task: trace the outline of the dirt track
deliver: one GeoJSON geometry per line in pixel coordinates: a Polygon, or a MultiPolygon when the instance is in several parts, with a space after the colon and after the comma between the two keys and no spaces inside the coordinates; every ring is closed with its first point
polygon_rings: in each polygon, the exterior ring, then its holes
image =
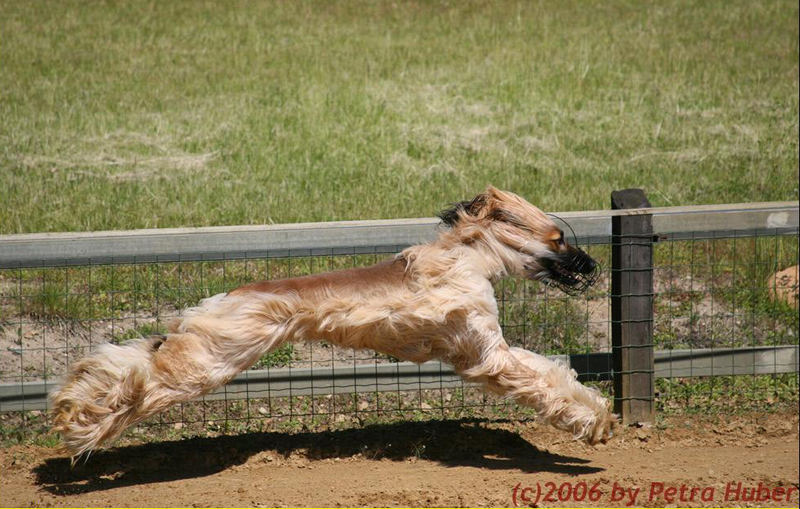
{"type": "Polygon", "coordinates": [[[4,506],[482,506],[625,506],[632,492],[626,491],[624,500],[613,500],[612,493],[639,488],[634,505],[655,506],[798,506],[798,418],[796,413],[714,419],[672,418],[659,428],[627,428],[612,443],[595,449],[570,440],[568,435],[531,423],[446,422],[404,423],[328,433],[267,433],[123,446],[96,454],[75,469],[53,449],[19,445],[0,451],[0,503],[4,506]],[[735,493],[741,481],[741,490],[762,487],[760,493],[781,494],[780,500],[743,501],[725,497],[725,492],[735,493]],[[663,482],[663,492],[650,501],[651,491],[659,489],[663,482]],[[667,498],[669,488],[674,488],[673,499],[667,498]],[[552,488],[551,500],[543,499],[552,488]]]}

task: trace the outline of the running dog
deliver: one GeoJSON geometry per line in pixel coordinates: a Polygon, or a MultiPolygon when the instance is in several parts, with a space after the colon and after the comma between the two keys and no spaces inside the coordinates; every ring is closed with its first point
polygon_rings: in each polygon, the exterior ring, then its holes
{"type": "Polygon", "coordinates": [[[536,353],[509,346],[502,336],[492,282],[506,275],[526,277],[557,286],[568,293],[584,291],[597,279],[597,263],[584,252],[566,243],[564,233],[543,212],[515,194],[490,187],[470,201],[462,202],[439,214],[445,226],[434,241],[406,249],[393,258],[373,266],[251,284],[205,299],[172,322],[166,335],[130,341],[121,345],[105,344],[71,366],[64,382],[51,396],[54,426],[74,459],[115,438],[128,427],[179,402],[196,398],[226,383],[265,354],[290,340],[323,340],[347,348],[373,350],[418,364],[436,358],[448,363],[465,380],[534,408],[543,420],[592,444],[610,439],[616,420],[602,394],[577,382],[575,372],[536,353]]]}

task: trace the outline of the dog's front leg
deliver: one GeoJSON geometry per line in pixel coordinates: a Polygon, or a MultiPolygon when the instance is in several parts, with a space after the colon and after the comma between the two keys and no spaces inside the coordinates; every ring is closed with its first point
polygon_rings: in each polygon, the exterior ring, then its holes
{"type": "Polygon", "coordinates": [[[576,380],[575,372],[564,366],[534,353],[518,348],[509,347],[502,336],[500,327],[496,320],[481,318],[472,321],[471,329],[476,341],[452,358],[452,362],[457,372],[468,381],[480,383],[493,393],[514,398],[519,403],[534,408],[545,421],[560,429],[571,432],[574,436],[593,444],[609,439],[616,419],[608,410],[608,404],[596,390],[585,387],[576,380]]]}
{"type": "Polygon", "coordinates": [[[610,403],[597,389],[585,386],[577,380],[577,373],[560,362],[555,362],[545,357],[521,348],[512,347],[508,350],[521,364],[537,374],[536,376],[544,378],[555,394],[568,403],[558,418],[562,422],[556,423],[557,427],[571,431],[577,436],[592,444],[604,442],[613,435],[613,429],[617,423],[617,416],[609,412],[610,403]]]}

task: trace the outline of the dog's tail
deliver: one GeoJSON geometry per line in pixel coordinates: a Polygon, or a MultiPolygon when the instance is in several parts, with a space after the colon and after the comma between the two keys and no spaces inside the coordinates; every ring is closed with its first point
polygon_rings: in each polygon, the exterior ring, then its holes
{"type": "MultiPolygon", "coordinates": [[[[267,325],[262,318],[267,314],[252,300],[220,294],[204,301],[197,307],[185,311],[181,319],[172,324],[168,335],[133,340],[121,345],[105,344],[71,366],[63,384],[51,394],[54,429],[61,433],[64,444],[73,457],[80,456],[117,437],[127,428],[175,404],[198,397],[227,382],[240,371],[247,368],[265,352],[277,345],[281,338],[279,327],[267,325]]],[[[287,310],[277,310],[274,315],[283,315],[287,310]]]]}

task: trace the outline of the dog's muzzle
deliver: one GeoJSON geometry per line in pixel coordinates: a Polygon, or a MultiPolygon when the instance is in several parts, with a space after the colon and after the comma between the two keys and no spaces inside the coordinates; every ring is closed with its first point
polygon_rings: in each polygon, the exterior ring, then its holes
{"type": "Polygon", "coordinates": [[[547,285],[556,287],[570,295],[576,295],[584,292],[596,282],[600,272],[598,263],[582,250],[571,246],[567,252],[550,257],[542,258],[536,261],[539,265],[538,270],[531,270],[531,277],[541,281],[547,285]]]}

